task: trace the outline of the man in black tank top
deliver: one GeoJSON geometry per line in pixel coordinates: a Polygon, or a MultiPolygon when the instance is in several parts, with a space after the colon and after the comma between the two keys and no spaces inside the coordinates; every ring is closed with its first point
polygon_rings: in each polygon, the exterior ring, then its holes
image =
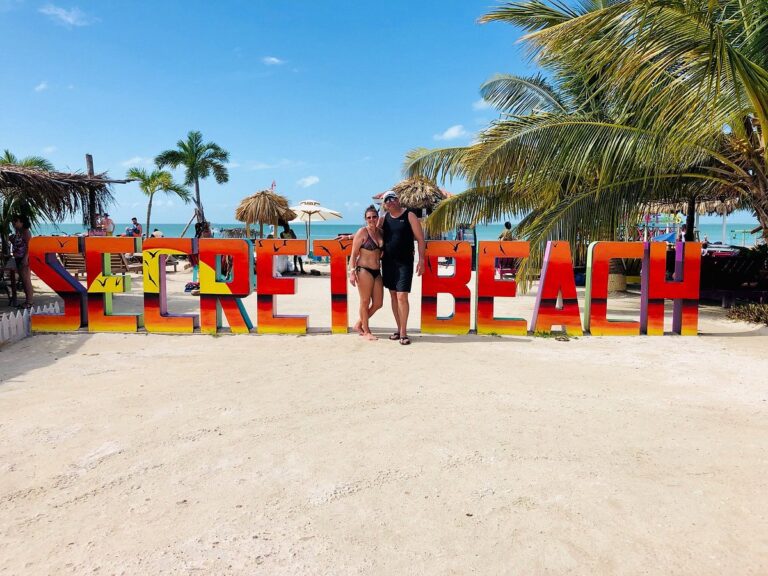
{"type": "Polygon", "coordinates": [[[399,340],[402,345],[411,344],[407,334],[407,321],[409,313],[409,305],[408,296],[411,289],[414,267],[414,240],[418,248],[418,259],[415,270],[419,276],[423,273],[425,244],[422,228],[416,215],[401,206],[396,193],[388,190],[384,195],[382,201],[386,214],[380,221],[384,244],[382,263],[382,273],[384,286],[390,293],[392,308],[398,329],[389,339],[399,340]]]}

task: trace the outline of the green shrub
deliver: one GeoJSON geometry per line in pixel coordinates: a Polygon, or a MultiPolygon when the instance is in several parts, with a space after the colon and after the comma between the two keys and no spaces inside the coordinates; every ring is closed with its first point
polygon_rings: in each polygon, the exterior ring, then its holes
{"type": "Polygon", "coordinates": [[[768,304],[746,304],[733,307],[728,312],[728,318],[736,320],[768,325],[768,304]]]}

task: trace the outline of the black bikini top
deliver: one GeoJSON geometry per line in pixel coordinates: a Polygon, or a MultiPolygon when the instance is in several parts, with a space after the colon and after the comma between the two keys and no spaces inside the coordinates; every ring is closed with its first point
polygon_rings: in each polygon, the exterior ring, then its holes
{"type": "Polygon", "coordinates": [[[382,245],[376,243],[367,230],[366,229],[367,234],[367,238],[361,246],[361,249],[370,250],[368,251],[382,250],[382,245]]]}

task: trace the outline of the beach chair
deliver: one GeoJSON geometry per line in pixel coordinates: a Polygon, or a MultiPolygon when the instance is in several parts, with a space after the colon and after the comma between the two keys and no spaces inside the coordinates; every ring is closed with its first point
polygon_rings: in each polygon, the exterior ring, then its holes
{"type": "Polygon", "coordinates": [[[120,253],[117,254],[113,253],[110,256],[111,272],[114,274],[119,274],[134,273],[138,274],[142,272],[143,266],[141,262],[135,263],[130,263],[124,254],[120,253]]]}
{"type": "Polygon", "coordinates": [[[511,258],[497,258],[495,261],[496,266],[496,270],[499,274],[499,278],[503,278],[506,276],[516,276],[518,265],[517,259],[511,258]]]}
{"type": "MultiPolygon", "coordinates": [[[[124,254],[110,254],[110,259],[111,273],[116,274],[142,273],[142,263],[129,263],[124,254]]],[[[63,266],[78,280],[80,280],[80,275],[86,275],[85,259],[83,254],[59,254],[63,266]]]]}
{"type": "Polygon", "coordinates": [[[80,253],[74,254],[59,254],[59,258],[64,268],[74,276],[76,280],[80,280],[80,274],[85,275],[86,272],[85,259],[84,255],[80,253]]]}
{"type": "Polygon", "coordinates": [[[176,273],[179,262],[177,259],[172,256],[169,256],[166,261],[166,271],[168,267],[172,267],[173,268],[173,272],[176,273]]]}

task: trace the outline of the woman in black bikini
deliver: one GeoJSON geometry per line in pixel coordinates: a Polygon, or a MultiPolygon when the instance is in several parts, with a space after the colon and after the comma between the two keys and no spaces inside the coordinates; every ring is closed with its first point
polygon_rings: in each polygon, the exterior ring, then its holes
{"type": "MultiPolygon", "coordinates": [[[[32,308],[33,290],[28,251],[29,243],[32,237],[29,219],[23,215],[17,215],[12,218],[12,224],[15,231],[11,238],[11,242],[15,264],[16,272],[22,280],[25,294],[25,300],[24,304],[16,307],[29,309],[32,308]]],[[[12,282],[12,302],[15,303],[17,299],[15,278],[12,282]]]]}
{"type": "Polygon", "coordinates": [[[383,246],[383,239],[377,226],[378,220],[378,212],[374,206],[369,206],[364,213],[366,226],[358,230],[353,239],[352,252],[350,259],[349,279],[352,286],[357,286],[360,297],[359,311],[360,317],[354,329],[371,341],[377,339],[370,331],[369,320],[372,315],[383,306],[383,280],[381,276],[380,264],[383,246]]]}

